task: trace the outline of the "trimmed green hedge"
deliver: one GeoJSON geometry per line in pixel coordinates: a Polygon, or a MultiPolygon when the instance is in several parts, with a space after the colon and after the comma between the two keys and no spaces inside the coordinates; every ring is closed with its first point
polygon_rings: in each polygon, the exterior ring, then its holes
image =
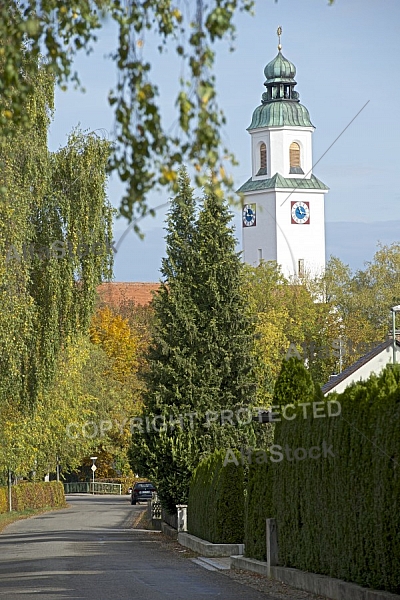
{"type": "MultiPolygon", "coordinates": [[[[273,516],[272,501],[272,469],[271,465],[266,463],[258,464],[254,461],[249,465],[247,490],[245,508],[245,534],[244,539],[246,556],[260,560],[266,560],[266,519],[273,516]]],[[[257,450],[253,453],[257,455],[257,450]]]]}
{"type": "MultiPolygon", "coordinates": [[[[277,472],[278,464],[272,461],[268,448],[252,451],[249,463],[248,479],[245,510],[245,556],[261,560],[266,560],[266,519],[276,517],[276,512],[273,507],[273,487],[275,478],[280,476],[277,472]]],[[[293,357],[282,362],[281,371],[275,386],[273,403],[274,409],[274,420],[281,418],[284,407],[289,403],[296,405],[300,402],[311,402],[316,399],[321,400],[321,394],[315,391],[312,379],[302,362],[293,357]]],[[[279,422],[274,425],[274,438],[271,442],[271,445],[276,443],[276,428],[279,422]]],[[[288,412],[289,419],[293,411],[288,412]]],[[[289,421],[290,425],[294,421],[289,421]]]]}
{"type": "Polygon", "coordinates": [[[226,450],[218,450],[199,463],[193,475],[190,486],[188,505],[188,532],[212,543],[243,543],[244,533],[244,473],[240,455],[235,451],[238,464],[230,462],[223,466],[226,455],[226,450]]]}
{"type": "MultiPolygon", "coordinates": [[[[27,509],[34,509],[48,507],[60,507],[65,506],[65,498],[63,484],[60,482],[40,482],[36,483],[24,482],[12,486],[12,508],[16,511],[23,511],[27,509]]],[[[0,489],[0,512],[8,512],[8,489],[4,487],[0,489]]]]}
{"type": "Polygon", "coordinates": [[[318,459],[307,457],[303,460],[288,460],[286,454],[281,462],[250,467],[248,497],[246,515],[246,554],[255,558],[265,558],[265,519],[269,516],[277,518],[280,564],[353,582],[364,586],[396,593],[400,593],[400,368],[387,367],[379,377],[373,375],[368,381],[354,384],[339,395],[333,394],[324,399],[319,407],[327,412],[327,402],[333,400],[340,402],[342,415],[336,417],[312,418],[312,406],[307,407],[307,418],[303,418],[304,407],[297,407],[295,420],[276,422],[274,443],[291,449],[302,448],[308,450],[313,446],[331,448],[334,458],[328,451],[318,459]]]}

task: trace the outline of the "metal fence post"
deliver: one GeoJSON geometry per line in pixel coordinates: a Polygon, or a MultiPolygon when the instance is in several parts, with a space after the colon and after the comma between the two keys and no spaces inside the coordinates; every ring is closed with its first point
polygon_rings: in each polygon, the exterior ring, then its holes
{"type": "Polygon", "coordinates": [[[278,566],[278,540],[276,519],[266,519],[266,539],[267,561],[267,574],[269,578],[271,575],[271,566],[278,566]]]}

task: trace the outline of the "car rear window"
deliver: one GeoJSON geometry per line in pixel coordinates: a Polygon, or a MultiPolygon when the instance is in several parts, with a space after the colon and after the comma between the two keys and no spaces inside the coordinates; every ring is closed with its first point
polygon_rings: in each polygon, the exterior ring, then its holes
{"type": "Polygon", "coordinates": [[[142,484],[140,483],[135,485],[135,489],[144,490],[151,490],[155,489],[153,485],[154,484],[146,483],[148,484],[144,483],[142,484]]]}

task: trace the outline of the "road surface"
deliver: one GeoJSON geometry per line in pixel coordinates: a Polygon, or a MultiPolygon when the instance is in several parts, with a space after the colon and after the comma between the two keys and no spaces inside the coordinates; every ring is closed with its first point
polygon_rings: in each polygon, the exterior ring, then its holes
{"type": "Polygon", "coordinates": [[[267,596],[230,579],[219,572],[209,571],[169,551],[157,542],[158,532],[131,529],[133,514],[143,508],[130,505],[129,496],[101,496],[80,495],[67,497],[69,508],[44,514],[9,525],[0,535],[0,599],[11,600],[18,598],[43,600],[70,599],[123,600],[127,599],[150,600],[207,600],[211,599],[232,600],[266,600],[267,596]]]}

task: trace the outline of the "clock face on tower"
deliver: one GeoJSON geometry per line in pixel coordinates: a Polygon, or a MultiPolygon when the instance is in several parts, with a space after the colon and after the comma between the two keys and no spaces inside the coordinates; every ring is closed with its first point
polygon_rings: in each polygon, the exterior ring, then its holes
{"type": "Polygon", "coordinates": [[[256,225],[256,204],[247,204],[243,206],[242,217],[243,226],[246,227],[251,227],[256,225]]]}
{"type": "Polygon", "coordinates": [[[309,202],[297,201],[291,201],[291,224],[310,224],[310,211],[309,202]]]}

